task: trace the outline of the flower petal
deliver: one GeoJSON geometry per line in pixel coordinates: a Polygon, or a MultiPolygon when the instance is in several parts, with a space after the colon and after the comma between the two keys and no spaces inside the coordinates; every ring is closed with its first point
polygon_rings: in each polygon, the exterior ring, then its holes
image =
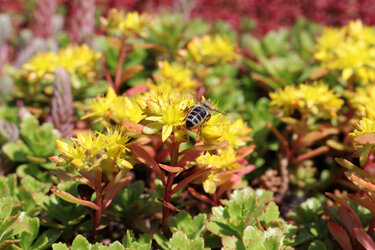
{"type": "Polygon", "coordinates": [[[169,125],[165,125],[164,127],[163,125],[162,136],[162,141],[165,142],[165,140],[169,137],[172,132],[173,128],[173,126],[169,125]]]}
{"type": "Polygon", "coordinates": [[[161,130],[162,126],[161,124],[156,122],[151,122],[153,123],[150,123],[145,126],[144,127],[142,131],[145,134],[154,134],[161,130]]]}

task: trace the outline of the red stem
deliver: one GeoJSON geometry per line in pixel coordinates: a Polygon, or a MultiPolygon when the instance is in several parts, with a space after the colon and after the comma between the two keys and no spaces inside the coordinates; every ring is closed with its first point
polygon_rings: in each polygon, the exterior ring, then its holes
{"type": "MultiPolygon", "coordinates": [[[[164,201],[166,202],[170,202],[170,199],[172,195],[172,187],[176,173],[169,173],[168,175],[167,182],[165,188],[164,201]]],[[[177,164],[180,144],[174,141],[173,144],[173,148],[171,154],[171,166],[176,166],[177,164]]],[[[165,234],[168,234],[168,218],[170,213],[170,209],[166,206],[163,206],[163,215],[162,220],[163,230],[165,234]]]]}
{"type": "Polygon", "coordinates": [[[117,64],[115,79],[115,84],[114,82],[115,90],[116,94],[118,95],[121,93],[119,93],[121,85],[122,71],[123,63],[125,59],[127,54],[126,51],[126,46],[125,44],[126,38],[124,37],[121,42],[121,44],[118,61],[117,64]]]}
{"type": "Polygon", "coordinates": [[[110,75],[107,67],[106,59],[103,55],[101,59],[101,60],[104,73],[107,81],[112,88],[115,89],[115,86],[113,81],[110,75]]]}
{"type": "Polygon", "coordinates": [[[100,209],[95,211],[95,216],[93,225],[92,238],[94,239],[96,237],[100,224],[103,211],[102,198],[102,191],[103,193],[102,186],[102,173],[101,168],[97,168],[95,169],[96,175],[96,183],[95,187],[96,195],[96,204],[99,208],[100,209]]]}

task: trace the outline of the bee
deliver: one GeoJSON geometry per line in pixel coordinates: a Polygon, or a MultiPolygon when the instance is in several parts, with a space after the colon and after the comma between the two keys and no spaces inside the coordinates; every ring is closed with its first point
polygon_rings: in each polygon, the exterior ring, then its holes
{"type": "Polygon", "coordinates": [[[200,124],[201,125],[205,122],[209,120],[211,118],[211,114],[215,111],[222,113],[218,110],[214,109],[212,103],[206,100],[204,100],[199,102],[195,105],[190,108],[188,114],[186,118],[186,128],[191,128],[195,127],[200,124]]]}

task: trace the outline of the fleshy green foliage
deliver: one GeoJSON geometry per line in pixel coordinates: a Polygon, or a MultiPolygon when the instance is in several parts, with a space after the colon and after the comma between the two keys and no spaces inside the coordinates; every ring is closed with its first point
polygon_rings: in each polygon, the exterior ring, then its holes
{"type": "Polygon", "coordinates": [[[144,234],[141,236],[140,236],[138,240],[136,238],[131,230],[127,230],[126,235],[123,237],[122,242],[126,250],[127,249],[133,249],[146,250],[151,249],[152,240],[150,236],[148,234],[144,234]]]}
{"type": "Polygon", "coordinates": [[[185,211],[181,211],[176,217],[169,217],[169,225],[171,230],[173,234],[172,238],[168,240],[165,236],[159,233],[154,235],[154,238],[159,245],[164,249],[204,249],[204,241],[202,237],[202,234],[205,229],[205,223],[207,215],[203,214],[199,214],[193,218],[190,214],[185,211]]]}
{"type": "Polygon", "coordinates": [[[40,228],[40,223],[39,218],[36,217],[32,218],[23,213],[22,213],[18,220],[30,226],[26,230],[19,234],[19,238],[22,239],[18,244],[21,249],[45,249],[49,247],[61,236],[62,230],[60,229],[49,229],[41,233],[39,232],[40,228]]]}
{"type": "Polygon", "coordinates": [[[179,230],[185,233],[189,239],[195,239],[199,237],[201,235],[205,228],[205,221],[207,216],[204,214],[198,214],[193,219],[189,213],[185,211],[181,211],[176,217],[170,217],[169,220],[169,225],[171,228],[172,232],[176,232],[179,230]]]}
{"type": "Polygon", "coordinates": [[[39,206],[37,204],[35,198],[34,200],[35,195],[45,195],[49,190],[50,185],[38,181],[30,176],[26,176],[20,179],[20,186],[17,182],[17,175],[13,174],[6,177],[0,175],[0,191],[1,189],[0,197],[6,197],[11,196],[16,204],[21,204],[13,209],[19,212],[24,211],[27,215],[31,216],[35,216],[39,214],[40,210],[39,206]]]}
{"type": "Polygon", "coordinates": [[[256,61],[250,60],[246,60],[247,64],[254,72],[252,75],[254,79],[260,80],[262,82],[268,87],[274,89],[290,84],[302,82],[308,79],[311,72],[318,66],[310,65],[308,61],[312,58],[313,49],[314,49],[313,35],[317,33],[317,26],[312,23],[308,23],[300,19],[292,30],[283,29],[269,32],[263,39],[259,40],[250,36],[245,36],[243,41],[244,45],[248,45],[255,56],[256,61]]]}
{"type": "Polygon", "coordinates": [[[56,243],[52,245],[52,249],[55,250],[70,250],[68,249],[75,250],[103,250],[121,250],[128,249],[123,246],[120,242],[116,241],[110,245],[106,246],[100,243],[90,244],[88,240],[83,236],[82,235],[78,235],[74,240],[70,249],[66,244],[62,243],[56,243]]]}
{"type": "Polygon", "coordinates": [[[0,250],[10,245],[20,242],[21,238],[15,237],[22,232],[28,228],[28,224],[21,222],[19,218],[20,214],[13,215],[13,208],[14,204],[11,197],[0,198],[0,212],[1,210],[0,217],[0,250]]]}
{"type": "Polygon", "coordinates": [[[243,250],[247,249],[268,250],[273,250],[292,249],[292,248],[284,245],[283,241],[284,235],[281,229],[277,228],[268,228],[265,232],[257,228],[252,226],[247,226],[244,231],[242,239],[239,239],[234,236],[226,236],[222,238],[223,248],[224,250],[235,249],[243,250]]]}
{"type": "MultiPolygon", "coordinates": [[[[75,226],[83,220],[87,213],[87,209],[83,206],[67,202],[61,199],[55,195],[45,195],[38,193],[40,194],[35,194],[35,201],[41,208],[44,213],[43,220],[46,226],[55,228],[62,229],[69,235],[74,226],[75,226]]],[[[66,182],[58,184],[58,189],[63,191],[68,192],[78,197],[77,188],[79,184],[78,182],[66,182]]]]}
{"type": "Polygon", "coordinates": [[[199,250],[206,249],[205,247],[204,249],[204,241],[202,237],[191,239],[188,237],[186,233],[180,230],[176,230],[173,234],[172,236],[169,240],[163,236],[164,235],[158,234],[154,235],[154,238],[159,245],[162,249],[179,249],[184,250],[195,249],[199,250]]]}
{"type": "MultiPolygon", "coordinates": [[[[320,244],[318,241],[324,241],[325,246],[333,243],[328,241],[329,233],[327,227],[327,221],[322,218],[323,213],[324,215],[324,202],[316,198],[309,198],[304,202],[300,205],[295,207],[295,211],[288,214],[288,217],[292,219],[296,223],[298,227],[297,236],[294,243],[291,245],[301,248],[305,248],[311,244],[311,247],[315,247],[320,244]]],[[[326,199],[323,197],[324,201],[326,199]]]]}
{"type": "Polygon", "coordinates": [[[114,200],[113,200],[109,209],[125,221],[126,224],[136,224],[142,227],[144,227],[145,222],[144,218],[146,218],[157,212],[161,211],[161,207],[159,202],[154,198],[150,195],[146,195],[142,196],[146,191],[143,181],[137,181],[133,183],[126,185],[116,196],[114,200]]]}
{"type": "Polygon", "coordinates": [[[224,206],[219,206],[212,209],[212,215],[207,225],[208,230],[221,237],[230,236],[234,236],[238,239],[242,238],[246,227],[251,226],[258,226],[258,222],[263,227],[267,229],[270,228],[278,228],[288,236],[296,230],[290,225],[289,225],[279,217],[280,214],[277,205],[273,202],[271,202],[272,198],[272,193],[264,190],[259,190],[255,191],[250,188],[244,188],[246,189],[234,191],[229,200],[223,201],[224,206]]]}
{"type": "Polygon", "coordinates": [[[31,175],[40,180],[46,180],[49,178],[49,174],[40,170],[38,166],[42,166],[43,168],[50,169],[54,167],[54,164],[48,161],[47,157],[57,154],[56,141],[60,136],[57,130],[53,129],[52,123],[45,123],[40,126],[35,116],[27,115],[21,120],[20,131],[20,139],[15,142],[10,142],[5,144],[2,149],[5,154],[11,161],[19,163],[25,163],[16,168],[20,176],[24,176],[31,175]]]}

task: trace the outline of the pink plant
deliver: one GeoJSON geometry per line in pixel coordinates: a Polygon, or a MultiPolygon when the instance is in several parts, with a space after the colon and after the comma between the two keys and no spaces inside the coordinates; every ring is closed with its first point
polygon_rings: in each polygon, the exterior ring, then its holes
{"type": "Polygon", "coordinates": [[[33,32],[34,30],[34,35],[37,37],[47,38],[51,38],[55,35],[54,32],[53,22],[52,22],[57,6],[57,1],[55,0],[38,0],[37,5],[34,11],[34,15],[35,21],[33,32]]]}
{"type": "Polygon", "coordinates": [[[95,0],[70,0],[69,12],[70,12],[68,19],[68,29],[70,36],[72,42],[80,44],[81,43],[91,43],[92,38],[94,34],[95,18],[95,10],[96,6],[95,4],[95,0]]]}

